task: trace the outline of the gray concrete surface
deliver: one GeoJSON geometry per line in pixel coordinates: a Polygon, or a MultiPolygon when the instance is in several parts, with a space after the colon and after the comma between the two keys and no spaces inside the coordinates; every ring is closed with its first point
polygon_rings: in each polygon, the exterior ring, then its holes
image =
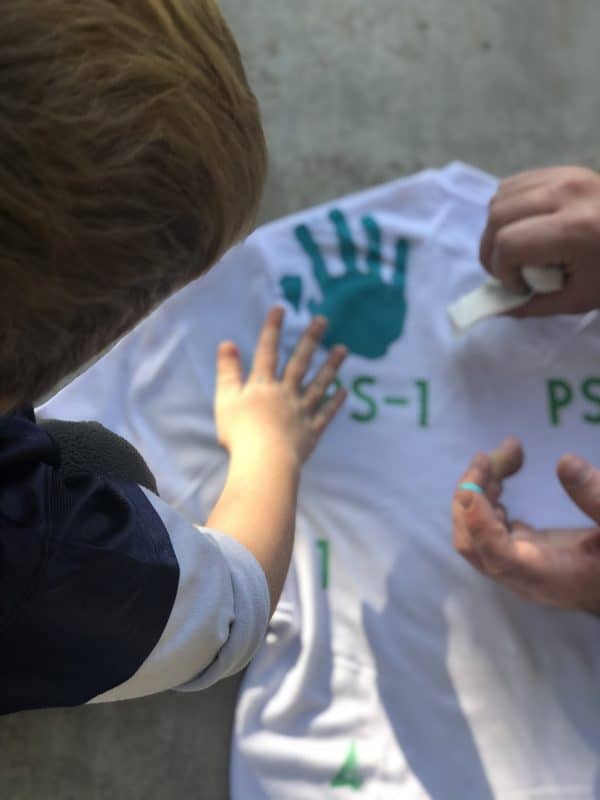
{"type": "MultiPolygon", "coordinates": [[[[347,0],[222,0],[223,8],[241,44],[249,72],[263,108],[271,151],[271,173],[261,216],[263,221],[358,188],[460,158],[499,174],[546,164],[577,162],[600,168],[600,98],[597,37],[600,32],[600,4],[593,0],[347,0]]],[[[0,720],[0,800],[225,800],[229,727],[236,688],[235,680],[203,695],[156,697],[115,706],[29,713],[0,720]]]]}

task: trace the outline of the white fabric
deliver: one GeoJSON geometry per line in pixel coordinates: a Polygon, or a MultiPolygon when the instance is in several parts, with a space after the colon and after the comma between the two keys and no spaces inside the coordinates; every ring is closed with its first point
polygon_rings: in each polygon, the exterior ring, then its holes
{"type": "Polygon", "coordinates": [[[482,286],[466,295],[450,305],[448,309],[450,319],[456,333],[464,333],[479,322],[496,315],[510,311],[525,305],[536,293],[546,294],[560,291],[564,284],[564,273],[560,267],[526,267],[522,269],[523,278],[532,291],[522,294],[518,294],[507,289],[496,279],[490,278],[482,286]]]}
{"type": "Polygon", "coordinates": [[[264,638],[269,617],[270,600],[264,572],[250,552],[226,535],[204,528],[197,529],[150,491],[142,489],[163,522],[169,534],[180,569],[180,577],[174,605],[160,640],[139,669],[128,681],[95,698],[92,702],[108,702],[138,697],[178,687],[181,692],[206,688],[217,681],[242,670],[253,656],[264,638]]]}
{"type": "Polygon", "coordinates": [[[215,441],[211,410],[216,346],[224,338],[236,339],[248,364],[266,309],[277,300],[288,305],[282,357],[287,357],[310,316],[328,302],[340,330],[353,331],[354,345],[368,355],[351,354],[341,373],[342,382],[351,389],[348,403],[303,471],[293,566],[265,643],[247,670],[237,712],[231,775],[233,800],[322,800],[365,797],[374,800],[489,800],[593,800],[600,790],[600,714],[597,699],[600,683],[600,620],[583,614],[559,612],[526,604],[472,570],[452,551],[449,509],[454,485],[475,451],[492,448],[509,432],[522,436],[529,458],[524,472],[507,485],[505,499],[511,513],[538,525],[579,525],[587,522],[560,489],[552,469],[566,450],[598,462],[600,323],[596,317],[584,328],[577,319],[493,320],[472,336],[454,339],[446,306],[482,282],[476,250],[496,181],[477,171],[457,164],[382,186],[266,226],[228,255],[216,270],[169,301],[93,369],[49,403],[45,413],[78,419],[95,418],[131,440],[146,456],[165,500],[196,521],[205,519],[222,486],[227,464],[215,441]],[[345,245],[345,264],[329,212],[335,208],[344,212],[356,250],[345,245]],[[383,271],[373,267],[373,238],[367,241],[365,217],[380,224],[383,271]],[[410,241],[404,299],[393,267],[403,239],[410,241]],[[322,265],[317,269],[298,239],[298,225],[306,225],[318,245],[322,265]],[[406,320],[400,336],[395,326],[406,301],[406,320]],[[354,256],[359,270],[347,268],[354,256]]]}

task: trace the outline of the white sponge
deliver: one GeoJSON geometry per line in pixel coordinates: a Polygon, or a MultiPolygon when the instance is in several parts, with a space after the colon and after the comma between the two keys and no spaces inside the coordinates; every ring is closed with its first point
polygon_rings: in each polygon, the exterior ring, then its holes
{"type": "Polygon", "coordinates": [[[525,294],[518,294],[508,290],[498,281],[491,278],[479,288],[464,296],[448,308],[449,316],[455,333],[460,334],[464,333],[477,323],[487,318],[509,311],[527,303],[535,293],[546,294],[559,291],[564,287],[564,273],[562,267],[533,267],[529,266],[522,269],[522,276],[532,291],[525,294]]]}

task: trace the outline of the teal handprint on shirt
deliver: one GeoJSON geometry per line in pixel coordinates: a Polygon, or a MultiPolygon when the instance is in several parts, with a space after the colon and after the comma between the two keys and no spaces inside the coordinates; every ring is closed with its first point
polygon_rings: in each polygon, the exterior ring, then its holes
{"type": "MultiPolygon", "coordinates": [[[[352,353],[371,359],[380,358],[386,354],[390,346],[402,336],[407,312],[406,289],[406,276],[409,245],[403,238],[396,242],[392,278],[391,282],[383,281],[382,236],[380,227],[372,216],[363,216],[361,223],[365,232],[367,245],[362,254],[353,240],[345,215],[338,209],[328,214],[336,232],[344,273],[340,275],[332,275],[328,269],[322,251],[307,225],[299,225],[294,232],[297,240],[310,260],[314,277],[322,293],[322,300],[309,299],[307,306],[313,316],[322,315],[328,318],[329,325],[322,344],[328,348],[340,343],[345,344],[352,353]],[[361,256],[365,261],[366,270],[358,268],[361,256]]],[[[302,306],[304,289],[301,276],[288,275],[281,278],[281,288],[287,301],[298,311],[302,306]]]]}

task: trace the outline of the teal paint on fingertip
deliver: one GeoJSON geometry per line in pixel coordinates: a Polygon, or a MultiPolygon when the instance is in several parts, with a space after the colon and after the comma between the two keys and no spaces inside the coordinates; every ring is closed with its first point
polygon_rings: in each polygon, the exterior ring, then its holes
{"type": "Polygon", "coordinates": [[[484,495],[484,490],[478,485],[472,482],[464,482],[459,485],[459,490],[471,491],[479,494],[484,495]]]}

